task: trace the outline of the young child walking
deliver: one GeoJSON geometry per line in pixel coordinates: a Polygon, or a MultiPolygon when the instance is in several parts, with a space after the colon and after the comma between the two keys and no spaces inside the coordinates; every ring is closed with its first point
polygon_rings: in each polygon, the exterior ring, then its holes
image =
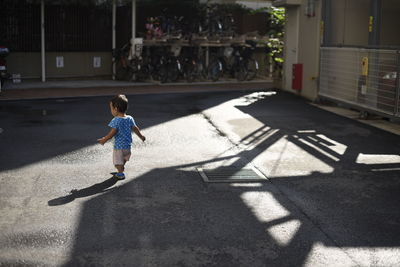
{"type": "Polygon", "coordinates": [[[113,162],[118,172],[111,173],[118,179],[125,179],[124,168],[126,162],[129,161],[131,155],[132,135],[132,130],[143,142],[147,139],[141,133],[140,129],[136,124],[134,119],[129,115],[125,114],[128,108],[128,100],[125,95],[118,95],[111,99],[109,104],[111,113],[114,117],[108,125],[111,129],[109,133],[105,136],[97,140],[100,144],[104,145],[107,141],[114,137],[113,162]]]}

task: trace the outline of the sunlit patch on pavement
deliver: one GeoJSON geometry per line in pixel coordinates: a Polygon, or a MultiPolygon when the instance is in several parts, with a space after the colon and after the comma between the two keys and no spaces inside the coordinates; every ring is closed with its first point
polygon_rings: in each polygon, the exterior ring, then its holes
{"type": "Polygon", "coordinates": [[[360,153],[356,159],[356,163],[361,164],[400,164],[400,155],[396,155],[376,154],[366,154],[360,153]]]}
{"type": "Polygon", "coordinates": [[[287,246],[296,234],[302,223],[298,220],[288,220],[288,221],[274,225],[270,227],[266,230],[274,239],[279,245],[283,246],[287,246]]]}
{"type": "Polygon", "coordinates": [[[276,220],[286,216],[290,216],[290,212],[282,206],[278,200],[274,197],[272,193],[266,192],[245,192],[240,196],[245,205],[250,209],[253,214],[258,220],[260,222],[268,222],[272,220],[276,220]]]}

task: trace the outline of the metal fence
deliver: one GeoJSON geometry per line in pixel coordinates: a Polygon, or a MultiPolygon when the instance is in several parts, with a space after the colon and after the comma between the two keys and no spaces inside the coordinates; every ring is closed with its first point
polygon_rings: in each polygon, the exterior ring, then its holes
{"type": "MultiPolygon", "coordinates": [[[[111,9],[107,5],[101,6],[89,6],[82,4],[52,4],[49,0],[45,6],[45,33],[46,51],[111,51],[112,42],[111,38],[112,26],[112,18],[111,9]]],[[[12,52],[39,52],[41,48],[41,16],[40,5],[38,1],[10,0],[0,0],[0,39],[1,45],[7,46],[12,52]]]]}
{"type": "Polygon", "coordinates": [[[37,4],[21,3],[21,1],[0,1],[0,39],[1,45],[8,47],[12,51],[40,51],[41,40],[40,5],[37,4]]]}
{"type": "Polygon", "coordinates": [[[46,51],[111,51],[112,41],[111,32],[112,34],[112,18],[111,9],[106,7],[92,6],[66,5],[48,5],[45,6],[45,25],[46,51]]]}
{"type": "Polygon", "coordinates": [[[321,47],[320,81],[319,96],[335,101],[348,104],[360,110],[391,117],[400,117],[400,88],[399,84],[400,54],[400,50],[389,50],[356,48],[321,47]]]}

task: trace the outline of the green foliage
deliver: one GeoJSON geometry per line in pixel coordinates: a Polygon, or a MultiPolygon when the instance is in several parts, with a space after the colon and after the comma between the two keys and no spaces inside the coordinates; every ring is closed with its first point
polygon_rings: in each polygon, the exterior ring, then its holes
{"type": "Polygon", "coordinates": [[[283,59],[283,45],[284,47],[283,38],[284,34],[285,14],[285,10],[282,8],[268,7],[270,8],[264,8],[253,11],[254,13],[261,12],[267,12],[269,15],[268,25],[268,29],[269,29],[267,34],[269,38],[264,44],[266,49],[266,53],[272,58],[275,64],[280,68],[284,60],[283,59]]]}
{"type": "Polygon", "coordinates": [[[285,20],[285,10],[282,8],[269,8],[270,19],[269,22],[269,36],[273,38],[279,38],[283,37],[285,20]]]}
{"type": "MultiPolygon", "coordinates": [[[[216,4],[218,5],[222,8],[221,9],[228,13],[237,13],[246,14],[251,13],[251,9],[248,8],[240,4],[234,3],[227,3],[225,4],[216,4]]],[[[203,5],[205,5],[204,3],[203,5]]]]}
{"type": "Polygon", "coordinates": [[[269,38],[269,39],[266,44],[267,52],[268,55],[273,58],[273,60],[277,63],[283,63],[283,59],[282,55],[283,49],[283,41],[279,38],[269,38]]]}

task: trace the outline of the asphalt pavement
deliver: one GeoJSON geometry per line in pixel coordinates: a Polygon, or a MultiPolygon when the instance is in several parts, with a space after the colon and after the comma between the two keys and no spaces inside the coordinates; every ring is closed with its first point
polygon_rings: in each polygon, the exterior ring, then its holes
{"type": "Polygon", "coordinates": [[[294,95],[277,90],[242,91],[129,94],[129,112],[135,119],[147,139],[144,144],[136,138],[131,160],[126,167],[126,180],[118,181],[112,178],[112,143],[100,146],[95,140],[108,132],[107,124],[111,119],[107,96],[0,101],[0,266],[400,266],[400,136],[321,109],[294,95]],[[253,169],[269,179],[255,182],[236,182],[206,183],[198,172],[199,168],[219,171],[228,178],[244,169],[253,169]]]}

